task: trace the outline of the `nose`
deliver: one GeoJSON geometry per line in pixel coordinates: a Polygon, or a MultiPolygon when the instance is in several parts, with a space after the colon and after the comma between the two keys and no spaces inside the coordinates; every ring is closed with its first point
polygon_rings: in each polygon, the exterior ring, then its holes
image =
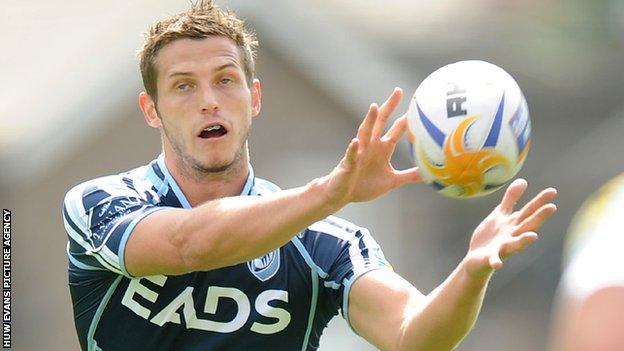
{"type": "Polygon", "coordinates": [[[201,90],[200,99],[200,108],[202,113],[211,113],[218,110],[218,102],[217,97],[214,91],[211,86],[203,86],[201,90]]]}

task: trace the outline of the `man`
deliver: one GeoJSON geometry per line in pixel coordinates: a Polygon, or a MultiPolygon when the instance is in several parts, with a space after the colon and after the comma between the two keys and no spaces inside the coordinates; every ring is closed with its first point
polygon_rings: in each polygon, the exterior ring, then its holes
{"type": "Polygon", "coordinates": [[[70,189],[64,203],[65,226],[69,235],[70,283],[77,331],[83,350],[304,350],[317,349],[324,326],[340,310],[354,331],[383,350],[451,350],[467,333],[475,322],[489,278],[507,257],[520,251],[538,238],[535,232],[556,209],[549,201],[555,196],[555,189],[545,189],[518,212],[512,210],[528,184],[519,179],[509,186],[500,205],[476,228],[466,257],[441,286],[426,296],[393,272],[368,230],[330,215],[351,202],[370,201],[399,186],[422,181],[417,168],[397,172],[389,162],[396,145],[406,130],[406,118],[400,118],[384,133],[386,123],[401,99],[402,91],[397,88],[382,106],[372,105],[340,163],[332,172],[301,187],[282,191],[271,183],[255,177],[248,162],[247,135],[253,118],[260,114],[262,85],[254,78],[253,59],[254,38],[233,14],[222,11],[208,1],[193,5],[189,11],[156,23],[149,31],[139,57],[146,92],[140,93],[139,104],[148,124],[161,131],[163,154],[149,164],[122,174],[95,179],[70,189]]]}
{"type": "Polygon", "coordinates": [[[624,256],[621,251],[624,246],[624,174],[615,178],[606,184],[596,193],[588,199],[575,216],[567,237],[567,250],[564,262],[565,266],[558,293],[558,304],[555,312],[552,351],[621,351],[624,347],[624,333],[622,332],[624,323],[624,256]]]}

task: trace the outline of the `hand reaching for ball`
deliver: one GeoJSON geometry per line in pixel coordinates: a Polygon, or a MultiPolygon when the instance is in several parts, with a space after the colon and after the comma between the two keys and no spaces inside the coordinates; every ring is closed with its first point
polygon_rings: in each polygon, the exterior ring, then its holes
{"type": "Polygon", "coordinates": [[[538,239],[537,232],[543,224],[558,208],[551,202],[558,192],[553,188],[544,189],[523,206],[520,210],[514,211],[516,204],[527,188],[528,184],[524,179],[516,179],[508,187],[500,203],[479,225],[474,232],[471,239],[468,252],[465,260],[467,273],[474,277],[481,277],[490,274],[493,270],[500,269],[507,258],[523,250],[538,239]]]}
{"type": "Polygon", "coordinates": [[[343,158],[335,169],[327,176],[319,180],[326,186],[329,202],[341,207],[351,202],[369,201],[405,184],[423,182],[418,167],[402,170],[396,170],[391,163],[391,159],[397,144],[407,130],[407,121],[405,116],[398,118],[392,125],[387,132],[385,132],[387,121],[398,105],[403,94],[401,89],[395,88],[386,101],[379,107],[375,104],[371,104],[367,114],[359,128],[356,137],[350,143],[343,158]]]}

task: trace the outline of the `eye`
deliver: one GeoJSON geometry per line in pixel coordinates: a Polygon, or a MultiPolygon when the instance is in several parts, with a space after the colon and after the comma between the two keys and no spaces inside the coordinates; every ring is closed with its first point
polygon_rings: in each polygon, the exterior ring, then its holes
{"type": "Polygon", "coordinates": [[[175,89],[179,91],[187,91],[191,89],[192,88],[191,84],[186,83],[182,83],[175,86],[175,89]]]}
{"type": "Polygon", "coordinates": [[[234,80],[228,77],[224,78],[223,78],[218,82],[223,85],[228,85],[234,82],[234,80]]]}

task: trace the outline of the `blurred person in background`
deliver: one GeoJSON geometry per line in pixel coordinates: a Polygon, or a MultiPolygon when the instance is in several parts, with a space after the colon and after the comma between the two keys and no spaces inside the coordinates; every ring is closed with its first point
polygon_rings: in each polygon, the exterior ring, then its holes
{"type": "Polygon", "coordinates": [[[568,233],[564,263],[564,268],[558,292],[557,306],[555,306],[552,345],[552,351],[624,351],[624,173],[607,183],[584,203],[575,216],[568,233]]]}
{"type": "Polygon", "coordinates": [[[298,188],[281,191],[276,185],[256,177],[249,163],[247,139],[252,120],[261,112],[261,86],[253,70],[255,38],[232,13],[220,10],[210,0],[194,4],[189,11],[159,21],[148,31],[139,59],[145,90],[139,96],[139,104],[148,125],[161,131],[163,154],[146,165],[124,173],[89,180],[71,189],[64,198],[63,217],[68,236],[69,278],[76,327],[83,350],[316,350],[324,327],[340,311],[354,331],[382,350],[452,350],[475,324],[489,280],[506,258],[521,251],[537,239],[536,231],[555,212],[553,188],[545,189],[517,211],[513,210],[528,185],[523,179],[510,183],[500,203],[474,231],[466,256],[442,284],[426,296],[394,272],[370,233],[363,228],[331,215],[351,202],[369,201],[403,185],[422,181],[417,167],[397,172],[389,161],[406,128],[406,117],[399,118],[386,130],[386,124],[403,95],[397,88],[380,107],[373,103],[340,162],[332,172],[298,188]]]}

